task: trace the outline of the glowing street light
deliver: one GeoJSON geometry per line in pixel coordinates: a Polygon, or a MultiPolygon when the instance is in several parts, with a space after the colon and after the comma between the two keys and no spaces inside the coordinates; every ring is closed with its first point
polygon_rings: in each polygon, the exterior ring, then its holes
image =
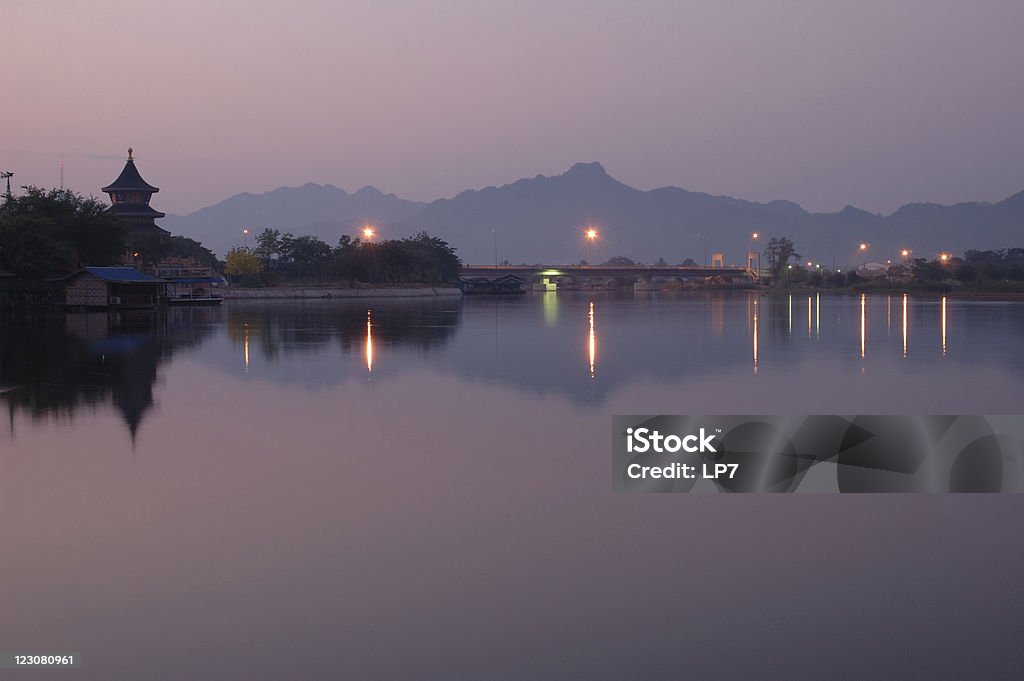
{"type": "Polygon", "coordinates": [[[940,253],[939,258],[941,262],[946,263],[949,261],[950,257],[951,256],[947,253],[940,253]]]}
{"type": "Polygon", "coordinates": [[[859,250],[861,251],[865,251],[868,249],[868,245],[869,244],[861,242],[859,246],[859,250]]]}
{"type": "MultiPolygon", "coordinates": [[[[754,243],[759,239],[760,233],[755,231],[751,235],[751,248],[754,248],[756,244],[754,243]]],[[[758,277],[760,277],[761,268],[760,263],[760,252],[758,249],[757,254],[757,269],[758,277]]],[[[750,254],[748,251],[748,265],[749,267],[750,254]]]]}
{"type": "Polygon", "coordinates": [[[249,229],[247,228],[243,228],[242,232],[244,236],[245,244],[245,248],[248,249],[248,241],[249,229]]]}
{"type": "Polygon", "coordinates": [[[597,238],[598,234],[597,230],[591,227],[586,230],[586,237],[592,242],[597,238]]]}
{"type": "Polygon", "coordinates": [[[364,237],[368,240],[372,239],[375,235],[375,229],[371,226],[367,225],[362,231],[364,237]]]}
{"type": "Polygon", "coordinates": [[[901,257],[905,258],[909,257],[909,256],[911,252],[909,249],[903,248],[900,252],[901,257]]]}

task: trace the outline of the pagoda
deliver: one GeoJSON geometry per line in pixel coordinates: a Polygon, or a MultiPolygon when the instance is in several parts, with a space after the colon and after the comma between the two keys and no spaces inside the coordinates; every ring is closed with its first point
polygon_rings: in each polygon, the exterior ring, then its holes
{"type": "Polygon", "coordinates": [[[154,209],[149,205],[151,197],[160,189],[147,183],[142,177],[136,167],[133,158],[133,149],[129,147],[127,161],[122,171],[115,181],[101,190],[110,196],[112,211],[126,220],[130,228],[130,240],[134,241],[137,236],[161,234],[166,235],[170,233],[156,225],[155,220],[166,215],[154,209]]]}

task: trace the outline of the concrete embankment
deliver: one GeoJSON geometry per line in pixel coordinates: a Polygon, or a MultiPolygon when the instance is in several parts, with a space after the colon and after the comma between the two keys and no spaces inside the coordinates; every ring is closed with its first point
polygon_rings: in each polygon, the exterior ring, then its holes
{"type": "Polygon", "coordinates": [[[458,288],[446,287],[384,288],[338,288],[316,287],[268,287],[264,288],[229,288],[221,289],[225,299],[231,300],[242,299],[323,299],[346,298],[377,298],[384,297],[397,298],[446,297],[463,295],[458,288]]]}

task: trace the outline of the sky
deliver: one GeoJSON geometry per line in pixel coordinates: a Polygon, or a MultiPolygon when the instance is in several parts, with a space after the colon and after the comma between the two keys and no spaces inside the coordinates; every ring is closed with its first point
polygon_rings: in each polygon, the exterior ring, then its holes
{"type": "Polygon", "coordinates": [[[690,0],[648,1],[563,0],[467,1],[207,0],[1,0],[0,169],[15,171],[14,185],[56,186],[63,158],[65,184],[88,196],[118,176],[130,145],[144,178],[161,188],[152,205],[182,215],[233,195],[313,182],[355,190],[369,184],[409,199],[429,200],[538,174],[559,174],[578,161],[601,161],[612,176],[643,190],[667,185],[761,201],[785,198],[817,211],[839,210],[848,204],[885,214],[910,201],[998,201],[1024,189],[1024,51],[1019,44],[1024,8],[1021,0],[690,0]]]}

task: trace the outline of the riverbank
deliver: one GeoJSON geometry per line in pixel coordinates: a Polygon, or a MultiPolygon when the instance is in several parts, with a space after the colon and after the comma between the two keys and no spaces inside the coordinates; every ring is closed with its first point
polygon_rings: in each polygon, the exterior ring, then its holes
{"type": "Polygon", "coordinates": [[[377,287],[357,288],[335,287],[275,287],[249,288],[231,287],[222,289],[225,300],[284,299],[323,299],[346,298],[379,298],[383,297],[398,298],[447,297],[462,296],[461,290],[453,287],[377,287]]]}

